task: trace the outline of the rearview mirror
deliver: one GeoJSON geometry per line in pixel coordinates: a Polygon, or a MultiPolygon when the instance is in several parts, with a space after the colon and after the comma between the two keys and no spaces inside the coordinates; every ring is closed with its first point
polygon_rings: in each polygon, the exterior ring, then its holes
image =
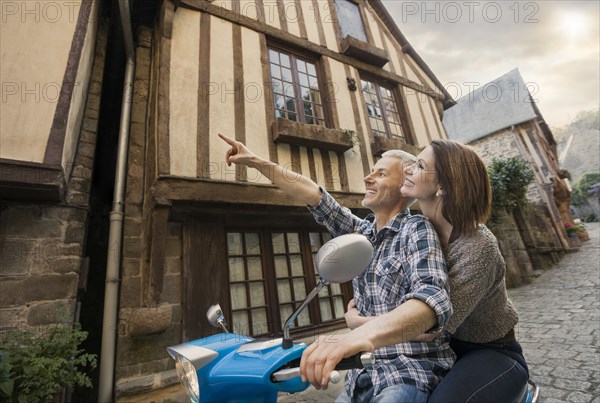
{"type": "Polygon", "coordinates": [[[372,244],[364,235],[356,234],[345,234],[332,239],[326,243],[319,249],[316,260],[317,270],[320,276],[325,282],[332,283],[341,283],[349,281],[363,273],[373,257],[374,250],[372,244]]]}

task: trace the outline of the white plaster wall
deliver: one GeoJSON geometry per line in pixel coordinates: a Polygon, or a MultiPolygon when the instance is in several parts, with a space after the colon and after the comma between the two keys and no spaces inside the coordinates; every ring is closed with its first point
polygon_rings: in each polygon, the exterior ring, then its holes
{"type": "Polygon", "coordinates": [[[337,40],[336,32],[337,28],[334,24],[332,17],[334,11],[330,6],[327,0],[317,0],[318,5],[320,14],[320,22],[322,25],[324,31],[326,42],[326,46],[327,48],[336,52],[339,52],[339,48],[337,40]]]}
{"type": "Polygon", "coordinates": [[[422,105],[423,112],[425,121],[426,121],[429,129],[432,140],[444,138],[445,136],[442,135],[438,129],[438,126],[442,126],[437,113],[434,115],[432,111],[432,105],[435,109],[435,107],[432,103],[431,97],[425,95],[421,95],[421,100],[425,101],[422,105]]]}
{"type": "Polygon", "coordinates": [[[217,133],[223,133],[231,137],[235,137],[235,125],[234,86],[232,24],[223,20],[214,18],[211,22],[210,79],[211,85],[215,85],[218,90],[211,92],[209,114],[209,144],[210,178],[216,180],[235,181],[235,166],[227,167],[223,159],[229,146],[217,137],[217,133]]]}
{"type": "MultiPolygon", "coordinates": [[[[315,181],[316,182],[321,186],[325,188],[326,188],[324,168],[322,160],[321,150],[319,149],[313,149],[313,154],[315,162],[315,169],[317,177],[315,181]]],[[[327,189],[330,190],[332,189],[327,189]]]]}
{"type": "Polygon", "coordinates": [[[2,86],[0,129],[0,158],[34,162],[43,162],[46,147],[60,92],[80,8],[80,1],[65,2],[23,1],[21,2],[2,2],[2,22],[0,26],[0,82],[2,86]]]}
{"type": "MultiPolygon", "coordinates": [[[[424,101],[424,95],[406,87],[405,92],[406,92],[407,106],[415,130],[416,142],[418,146],[423,147],[429,145],[429,140],[427,136],[427,132],[425,127],[424,118],[420,111],[419,104],[424,101]]],[[[420,106],[427,110],[428,108],[427,103],[420,106]]]]}
{"type": "MultiPolygon", "coordinates": [[[[199,87],[198,76],[200,44],[204,42],[200,35],[200,21],[201,13],[183,8],[178,8],[174,16],[171,46],[170,73],[170,127],[169,139],[170,153],[170,173],[177,176],[192,177],[197,177],[197,137],[198,91],[199,87]]],[[[203,18],[211,18],[215,19],[207,15],[203,18]]],[[[210,25],[222,25],[218,23],[210,25]]]]}
{"type": "Polygon", "coordinates": [[[379,20],[374,17],[371,10],[369,8],[365,8],[365,12],[369,26],[371,30],[374,42],[374,46],[380,49],[384,49],[383,43],[381,39],[381,34],[380,32],[381,28],[379,24],[379,20]]]}
{"type": "Polygon", "coordinates": [[[305,24],[307,33],[308,40],[316,44],[320,44],[317,22],[315,18],[315,12],[312,1],[308,0],[301,0],[300,2],[302,9],[305,24]]]}
{"type": "MultiPolygon", "coordinates": [[[[337,92],[335,98],[337,102],[337,109],[339,121],[342,129],[348,129],[356,132],[356,128],[351,100],[353,93],[351,94],[346,84],[346,77],[344,65],[336,60],[330,59],[329,61],[331,69],[332,81],[337,84],[337,92]]],[[[361,155],[359,145],[355,144],[353,148],[345,152],[346,169],[347,169],[349,188],[350,192],[364,192],[365,188],[363,180],[363,175],[361,155]]]]}
{"type": "MultiPolygon", "coordinates": [[[[259,34],[249,29],[242,28],[243,69],[244,71],[244,89],[245,111],[246,144],[259,155],[265,157],[269,157],[269,141],[271,141],[271,136],[267,127],[264,97],[265,86],[263,83],[262,65],[259,56],[261,52],[259,34]]],[[[263,176],[258,174],[258,171],[249,169],[247,175],[248,181],[252,183],[271,183],[268,179],[263,176]]]]}
{"type": "Polygon", "coordinates": [[[278,11],[283,12],[284,18],[287,22],[288,32],[289,33],[295,36],[300,37],[299,19],[299,11],[296,5],[294,0],[283,0],[283,10],[278,11]]]}
{"type": "Polygon", "coordinates": [[[278,4],[276,0],[264,0],[263,2],[265,21],[265,23],[278,29],[281,29],[281,23],[280,25],[279,15],[278,4]]]}

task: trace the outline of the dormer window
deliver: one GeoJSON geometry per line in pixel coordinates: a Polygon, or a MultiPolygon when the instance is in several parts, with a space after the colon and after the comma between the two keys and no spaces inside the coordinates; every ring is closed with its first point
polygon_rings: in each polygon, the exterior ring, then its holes
{"type": "Polygon", "coordinates": [[[350,36],[362,41],[367,42],[367,38],[359,7],[353,0],[335,0],[336,11],[342,35],[342,37],[350,36]]]}

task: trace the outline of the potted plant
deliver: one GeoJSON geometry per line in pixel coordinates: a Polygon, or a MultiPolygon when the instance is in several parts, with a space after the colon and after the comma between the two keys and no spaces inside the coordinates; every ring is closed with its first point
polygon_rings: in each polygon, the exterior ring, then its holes
{"type": "Polygon", "coordinates": [[[4,334],[0,343],[0,401],[25,403],[29,402],[62,401],[63,390],[77,386],[84,387],[92,387],[91,380],[85,371],[88,367],[92,370],[96,365],[96,355],[86,353],[78,347],[87,337],[87,332],[82,331],[79,324],[75,323],[72,327],[69,323],[52,325],[39,332],[12,330],[4,334]]]}

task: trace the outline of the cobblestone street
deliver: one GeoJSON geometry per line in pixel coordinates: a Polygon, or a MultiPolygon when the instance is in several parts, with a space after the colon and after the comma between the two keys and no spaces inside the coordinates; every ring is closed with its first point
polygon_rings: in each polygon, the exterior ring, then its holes
{"type": "MultiPolygon", "coordinates": [[[[530,284],[508,291],[519,312],[520,322],[517,329],[519,341],[523,344],[531,375],[541,389],[540,402],[548,403],[559,402],[587,402],[600,403],[600,223],[595,223],[585,224],[591,238],[578,252],[568,254],[551,269],[544,272],[530,284]]],[[[333,401],[343,388],[341,383],[332,387],[325,391],[317,391],[312,387],[303,393],[287,396],[281,396],[279,402],[324,402],[333,401]]]]}

